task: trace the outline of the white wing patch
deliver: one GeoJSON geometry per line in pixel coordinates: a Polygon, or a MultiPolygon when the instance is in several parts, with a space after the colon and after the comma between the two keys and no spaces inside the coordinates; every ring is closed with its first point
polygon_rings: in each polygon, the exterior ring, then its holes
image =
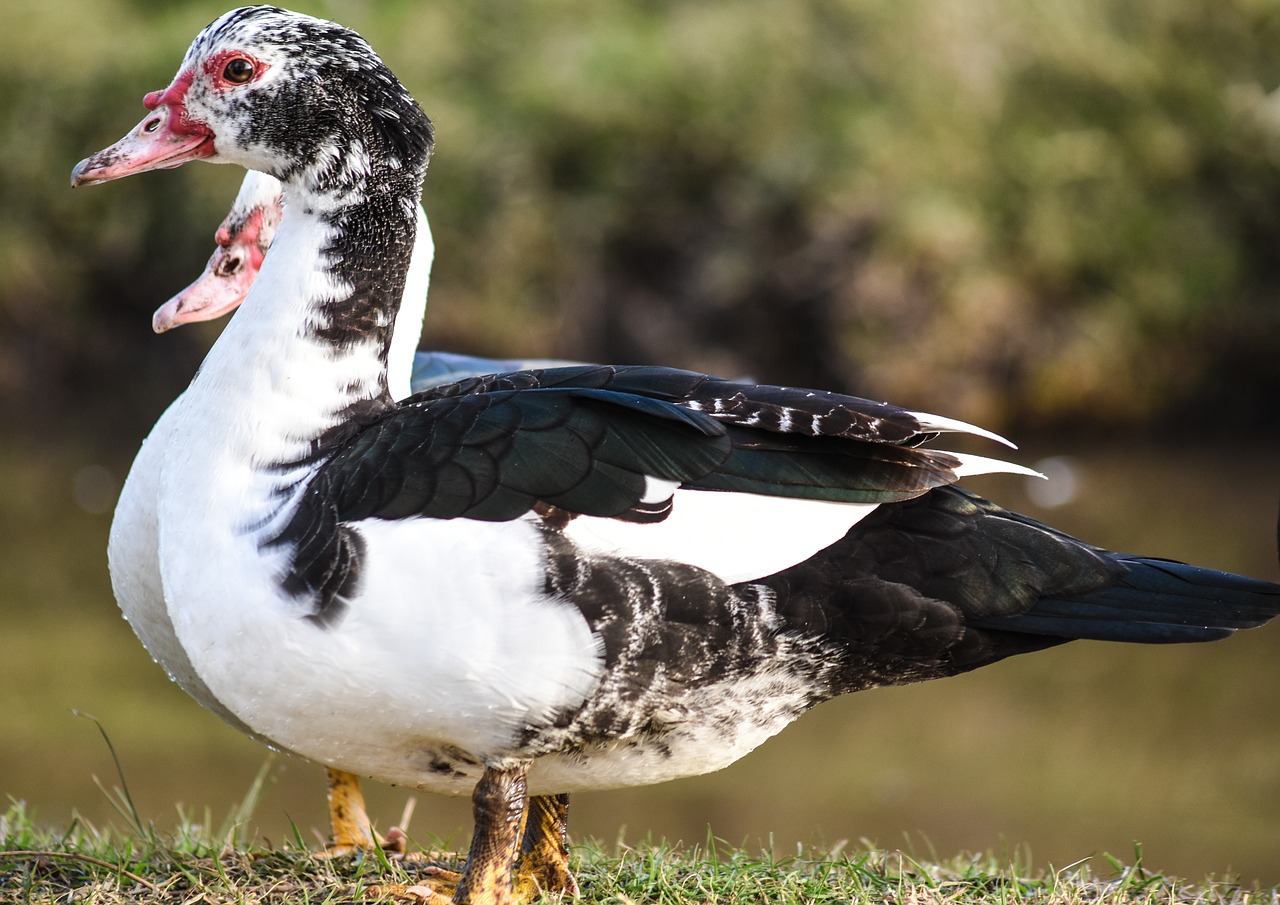
{"type": "Polygon", "coordinates": [[[1028,477],[1045,478],[1045,475],[1031,468],[997,459],[977,455],[962,453],[948,453],[961,460],[961,465],[954,470],[958,478],[978,475],[997,474],[1010,474],[1028,477]]]}
{"type": "Polygon", "coordinates": [[[579,545],[593,552],[643,559],[677,561],[703,568],[730,584],[768,576],[801,562],[840,539],[854,524],[874,510],[877,504],[854,504],[713,491],[676,490],[672,513],[660,523],[639,524],[611,519],[580,516],[569,522],[563,533],[579,545]]]}
{"type": "MultiPolygon", "coordinates": [[[[593,552],[639,559],[677,561],[703,568],[729,583],[756,580],[798,564],[842,538],[852,526],[875,510],[878,504],[836,502],[728,492],[679,489],[673,483],[648,477],[643,502],[653,504],[673,495],[673,509],[664,521],[648,524],[585,516],[574,517],[563,530],[572,541],[593,552]]],[[[957,477],[1002,473],[1034,477],[1044,477],[1033,469],[998,459],[963,453],[949,453],[961,461],[955,472],[957,477]]]]}

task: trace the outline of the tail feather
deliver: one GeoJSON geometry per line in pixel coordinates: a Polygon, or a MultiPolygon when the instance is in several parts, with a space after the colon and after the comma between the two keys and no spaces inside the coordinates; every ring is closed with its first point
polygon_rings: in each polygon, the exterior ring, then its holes
{"type": "Polygon", "coordinates": [[[952,484],[895,505],[881,506],[855,524],[841,540],[799,564],[756,582],[765,588],[782,627],[819,648],[818,661],[830,667],[823,680],[837,693],[957,675],[1017,655],[1081,639],[1155,644],[1214,641],[1280,616],[1280,585],[1172,561],[1115,553],[1080,541],[1035,520],[1004,509],[952,484]]]}
{"type": "Polygon", "coordinates": [[[1280,585],[1173,561],[1111,552],[1071,537],[951,485],[894,506],[882,506],[853,526],[843,539],[807,561],[766,579],[788,620],[800,629],[829,638],[848,664],[841,677],[849,689],[955,675],[1014,655],[1080,639],[1158,644],[1214,641],[1280,616],[1280,585]]]}
{"type": "Polygon", "coordinates": [[[1071,638],[1146,643],[1173,643],[1218,640],[1238,630],[1260,626],[1280,613],[1280,587],[1263,581],[1172,561],[1116,555],[1114,560],[1125,569],[1116,583],[1093,592],[1071,597],[1043,596],[1027,612],[971,622],[979,627],[1071,638]]]}
{"type": "Polygon", "coordinates": [[[1203,642],[1220,640],[1233,634],[1235,630],[1231,628],[1197,626],[1132,620],[1112,622],[1100,619],[1085,619],[1074,616],[1056,616],[1049,614],[1032,613],[1011,619],[1005,624],[985,624],[977,627],[1016,632],[1026,635],[1056,638],[1064,640],[1093,640],[1153,644],[1203,642]]]}

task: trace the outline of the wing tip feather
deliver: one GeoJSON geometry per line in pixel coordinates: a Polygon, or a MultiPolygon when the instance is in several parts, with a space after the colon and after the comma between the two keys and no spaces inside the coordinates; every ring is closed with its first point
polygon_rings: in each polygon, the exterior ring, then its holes
{"type": "Polygon", "coordinates": [[[919,411],[909,411],[908,414],[915,418],[923,431],[934,432],[963,433],[994,441],[1012,449],[1018,449],[1017,445],[999,434],[961,420],[919,411]]]}

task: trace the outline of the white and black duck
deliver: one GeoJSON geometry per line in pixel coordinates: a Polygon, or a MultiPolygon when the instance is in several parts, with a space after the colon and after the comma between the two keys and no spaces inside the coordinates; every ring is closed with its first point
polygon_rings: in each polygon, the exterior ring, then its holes
{"type": "MultiPolygon", "coordinates": [[[[123,615],[154,659],[180,687],[233,726],[275,747],[288,746],[247,726],[210,691],[177,638],[165,601],[158,554],[159,529],[157,511],[160,471],[173,420],[183,396],[156,423],[134,461],[121,492],[109,537],[108,560],[113,589],[123,615]]],[[[217,246],[202,276],[155,312],[152,328],[160,333],[185,323],[214,318],[237,307],[254,280],[281,220],[280,185],[275,179],[252,170],[248,172],[230,212],[215,234],[217,246]]],[[[407,396],[409,373],[424,314],[427,287],[434,251],[425,216],[419,211],[419,229],[405,284],[405,299],[397,314],[397,339],[390,352],[388,372],[391,384],[407,396]]],[[[331,767],[328,771],[328,795],[334,853],[370,847],[375,843],[357,778],[331,767]]]]}
{"type": "MultiPolygon", "coordinates": [[[[109,559],[116,597],[127,620],[136,627],[140,639],[177,683],[200,701],[211,697],[181,651],[166,612],[153,545],[139,544],[139,538],[154,537],[157,456],[141,455],[130,472],[118,507],[109,544],[109,559]]],[[[153,328],[158,334],[188,323],[215,319],[239,307],[256,278],[283,214],[283,187],[274,177],[252,170],[247,172],[230,210],[215,232],[215,249],[199,277],[154,312],[153,328]]],[[[388,384],[394,399],[463,378],[527,368],[571,364],[563,361],[498,359],[438,351],[417,351],[435,245],[424,213],[416,233],[410,275],[396,320],[388,362],[388,384]]],[[[389,843],[373,834],[358,777],[329,767],[327,786],[332,842],[326,853],[340,854],[389,843]]],[[[163,418],[153,436],[163,433],[166,423],[163,418]]],[[[223,710],[234,726],[238,722],[223,710]]]]}
{"type": "Polygon", "coordinates": [[[285,216],[250,294],[142,454],[157,456],[154,534],[136,541],[152,548],[172,633],[211,705],[251,732],[326,765],[396,783],[473,795],[477,826],[457,901],[507,902],[525,791],[553,793],[645,783],[714,770],[736,760],[817,702],[862,688],[942,677],[1076,638],[1153,642],[1208,641],[1266,622],[1280,610],[1280,586],[1206,569],[1102,551],[952,487],[962,474],[1008,467],[921,446],[936,433],[967,425],[834,393],[744,384],[663,368],[576,367],[479,378],[395,402],[387,372],[393,325],[409,278],[432,127],[416,103],[359,35],[334,24],[264,6],[228,12],[197,36],[170,87],[147,96],[148,116],[123,140],[76,166],[72,182],[83,185],[203,158],[271,173],[285,185],[285,216]]]}

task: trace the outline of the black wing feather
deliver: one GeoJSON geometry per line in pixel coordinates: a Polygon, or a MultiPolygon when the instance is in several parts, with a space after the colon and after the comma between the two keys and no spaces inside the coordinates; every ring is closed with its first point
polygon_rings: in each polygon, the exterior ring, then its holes
{"type": "Polygon", "coordinates": [[[824,437],[772,435],[733,426],[729,432],[735,443],[730,457],[713,473],[690,483],[690,487],[854,503],[885,503],[911,499],[935,487],[953,483],[960,460],[947,452],[864,442],[858,443],[824,437]]]}
{"type": "Polygon", "coordinates": [[[409,399],[431,399],[507,390],[580,387],[627,393],[674,403],[715,416],[718,421],[789,435],[824,436],[902,445],[921,442],[931,436],[913,413],[893,405],[823,390],[751,384],[678,369],[646,366],[584,365],[493,374],[430,388],[409,399]]]}
{"type": "Polygon", "coordinates": [[[497,392],[579,388],[585,391],[630,394],[651,404],[674,403],[686,411],[707,414],[728,427],[734,450],[714,472],[686,484],[697,489],[730,491],[857,503],[878,503],[902,501],[955,481],[959,459],[945,452],[914,448],[935,434],[925,429],[915,414],[892,405],[820,390],[748,384],[677,369],[643,366],[583,365],[492,374],[427,389],[408,400],[425,401],[497,392]]]}
{"type": "Polygon", "coordinates": [[[959,460],[949,454],[915,447],[929,434],[912,413],[881,403],[820,391],[744,384],[687,371],[646,367],[578,366],[514,372],[469,379],[418,393],[339,440],[312,477],[291,520],[268,544],[292,544],[295,558],[285,585],[295,594],[316,596],[319,614],[328,619],[334,602],[353,592],[359,557],[359,535],[346,524],[368,518],[397,519],[420,516],[500,521],[518,518],[542,503],[571,514],[645,521],[660,520],[668,509],[659,503],[642,503],[648,475],[693,488],[851,502],[878,503],[908,499],[955,480],[959,460]]]}
{"type": "Polygon", "coordinates": [[[310,482],[298,513],[285,533],[297,541],[317,510],[330,506],[339,521],[415,516],[516,519],[541,499],[586,515],[612,516],[639,502],[647,474],[673,481],[688,481],[714,470],[730,453],[731,444],[724,428],[708,416],[647,398],[591,390],[543,388],[523,391],[508,390],[435,399],[413,398],[365,428],[324,463],[310,482]]]}

